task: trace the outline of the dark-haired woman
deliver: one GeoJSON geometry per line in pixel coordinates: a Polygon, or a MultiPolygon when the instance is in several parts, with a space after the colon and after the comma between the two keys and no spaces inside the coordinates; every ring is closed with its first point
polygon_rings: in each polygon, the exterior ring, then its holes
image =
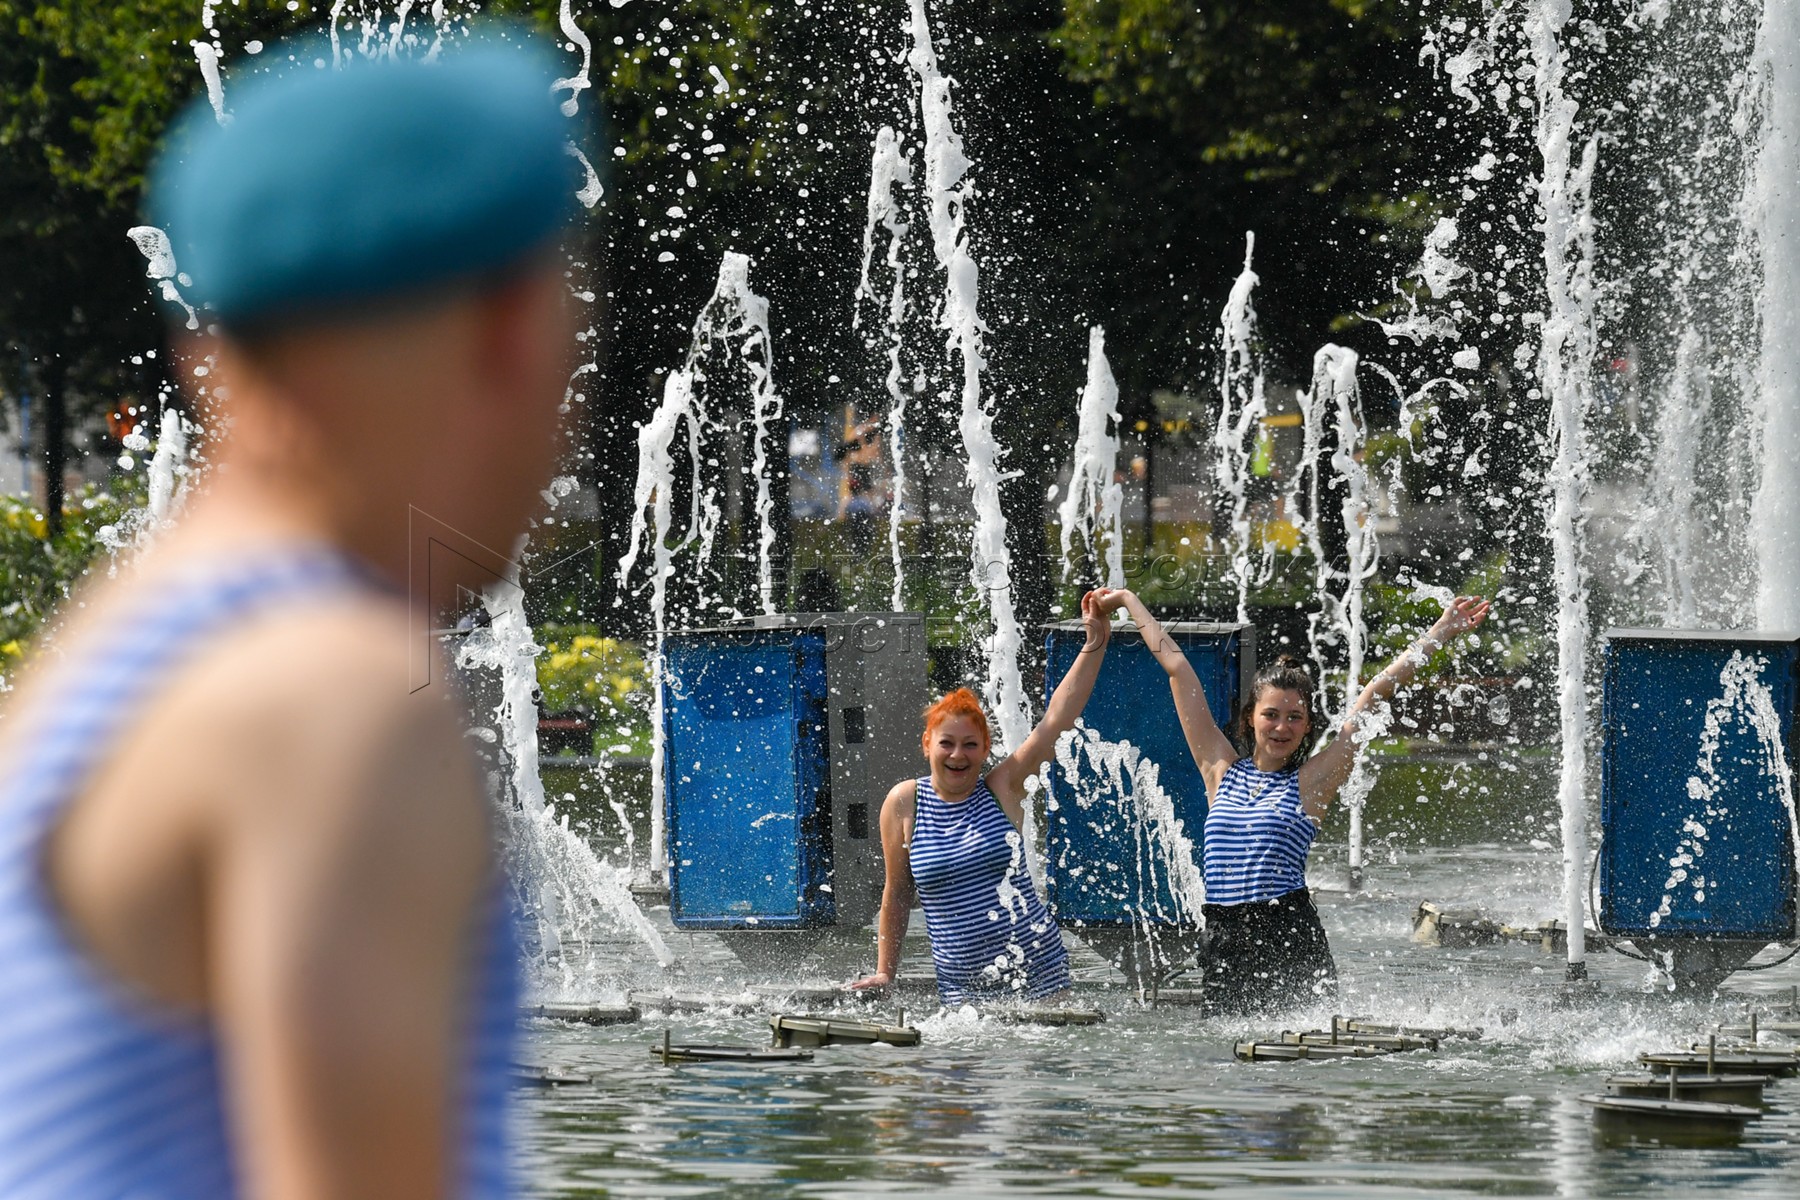
{"type": "Polygon", "coordinates": [[[1336,990],[1336,968],[1305,880],[1306,857],[1325,811],[1348,779],[1367,735],[1362,733],[1365,715],[1407,683],[1432,653],[1485,620],[1490,604],[1479,597],[1457,597],[1428,631],[1366,685],[1351,706],[1338,736],[1317,754],[1308,755],[1322,725],[1314,680],[1299,661],[1285,655],[1258,673],[1240,711],[1236,733],[1250,752],[1243,756],[1214,720],[1190,662],[1135,594],[1126,591],[1123,604],[1169,676],[1177,714],[1209,793],[1203,856],[1206,933],[1202,962],[1204,1009],[1209,1015],[1249,1015],[1288,1008],[1324,998],[1336,990]]]}

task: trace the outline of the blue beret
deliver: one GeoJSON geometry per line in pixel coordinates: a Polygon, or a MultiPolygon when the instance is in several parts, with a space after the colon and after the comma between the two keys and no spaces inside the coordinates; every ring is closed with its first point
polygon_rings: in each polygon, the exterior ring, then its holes
{"type": "Polygon", "coordinates": [[[308,43],[272,48],[275,71],[227,83],[230,122],[221,126],[201,100],[170,135],[150,176],[148,218],[168,231],[180,270],[192,280],[191,295],[228,328],[268,327],[397,297],[504,268],[553,243],[574,215],[582,168],[567,151],[571,130],[551,93],[554,72],[544,54],[489,39],[449,51],[435,62],[347,59],[343,68],[319,67],[308,43]]]}

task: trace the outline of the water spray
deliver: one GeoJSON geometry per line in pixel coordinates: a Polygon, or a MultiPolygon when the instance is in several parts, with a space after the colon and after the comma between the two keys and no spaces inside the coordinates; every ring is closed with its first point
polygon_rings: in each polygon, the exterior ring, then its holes
{"type": "Polygon", "coordinates": [[[1119,446],[1118,387],[1105,354],[1103,327],[1095,326],[1090,330],[1087,378],[1079,403],[1078,427],[1071,478],[1058,512],[1065,583],[1074,567],[1074,539],[1079,532],[1086,552],[1097,568],[1104,566],[1105,587],[1122,589],[1126,584],[1123,562],[1122,524],[1123,488],[1115,479],[1119,446]]]}

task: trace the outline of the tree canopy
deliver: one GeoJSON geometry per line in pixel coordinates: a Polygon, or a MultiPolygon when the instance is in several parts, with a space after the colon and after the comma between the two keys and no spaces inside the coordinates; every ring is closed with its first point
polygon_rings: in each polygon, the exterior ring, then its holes
{"type": "MultiPolygon", "coordinates": [[[[1006,425],[1044,429],[1044,443],[1018,447],[1009,506],[1032,513],[1072,431],[1068,399],[1080,381],[1086,323],[1104,323],[1129,410],[1150,416],[1152,390],[1205,388],[1216,318],[1254,227],[1275,358],[1296,373],[1322,338],[1356,339],[1354,314],[1380,302],[1411,263],[1434,206],[1426,188],[1447,135],[1419,138],[1415,113],[1432,105],[1430,73],[1419,70],[1420,18],[1402,0],[1004,0],[972,10],[942,8],[932,15],[976,177],[969,232],[983,267],[992,395],[1006,425]]],[[[805,4],[712,0],[656,7],[574,3],[575,29],[591,43],[593,92],[579,98],[605,118],[592,155],[608,175],[600,234],[582,266],[598,280],[587,347],[599,374],[580,469],[611,479],[629,470],[630,428],[655,399],[655,373],[677,363],[726,248],[751,254],[754,286],[772,300],[783,390],[797,412],[823,412],[850,398],[877,403],[883,366],[849,326],[872,138],[881,123],[916,138],[916,104],[904,65],[906,7],[895,0],[812,0],[805,4]]],[[[107,403],[163,383],[152,349],[166,320],[129,240],[145,169],[163,127],[202,88],[193,43],[216,42],[229,72],[249,43],[325,27],[328,6],[269,0],[210,5],[211,32],[193,0],[0,0],[0,254],[10,267],[0,280],[0,383],[13,397],[41,386],[47,364],[66,374],[69,395],[107,403]]],[[[941,334],[931,330],[932,274],[921,270],[909,345],[926,377],[942,377],[941,334]]],[[[559,32],[574,63],[581,57],[552,0],[483,5],[559,32]]],[[[345,44],[389,30],[397,14],[367,2],[344,14],[345,44]]],[[[921,221],[915,222],[914,262],[930,264],[921,221]]]]}

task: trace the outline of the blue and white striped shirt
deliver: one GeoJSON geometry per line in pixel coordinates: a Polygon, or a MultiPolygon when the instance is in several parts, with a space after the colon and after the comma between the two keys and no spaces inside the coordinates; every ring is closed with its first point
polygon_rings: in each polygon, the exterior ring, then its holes
{"type": "MultiPolygon", "coordinates": [[[[239,1195],[215,1034],[205,1018],[166,1012],[130,992],[74,943],[47,887],[42,864],[46,839],[62,813],[159,685],[225,628],[276,607],[364,586],[353,566],[329,552],[295,552],[184,580],[149,597],[98,644],[58,667],[34,711],[9,718],[29,723],[15,758],[0,771],[0,1196],[8,1200],[208,1200],[239,1195]]],[[[463,1121],[456,1140],[466,1195],[489,1197],[510,1194],[507,1098],[518,997],[518,950],[510,909],[498,904],[473,987],[461,1091],[463,1121]]]]}
{"type": "Polygon", "coordinates": [[[1263,772],[1249,758],[1241,758],[1227,769],[1210,804],[1204,827],[1203,868],[1207,903],[1227,905],[1264,902],[1305,887],[1305,864],[1318,827],[1302,808],[1297,771],[1263,772]]]}
{"type": "Polygon", "coordinates": [[[1034,1001],[1072,987],[1067,954],[1056,925],[1036,892],[1025,861],[1021,836],[982,779],[966,800],[947,804],[925,776],[917,781],[914,824],[909,857],[915,887],[926,915],[940,1000],[946,1005],[1003,998],[1034,1001]]]}

